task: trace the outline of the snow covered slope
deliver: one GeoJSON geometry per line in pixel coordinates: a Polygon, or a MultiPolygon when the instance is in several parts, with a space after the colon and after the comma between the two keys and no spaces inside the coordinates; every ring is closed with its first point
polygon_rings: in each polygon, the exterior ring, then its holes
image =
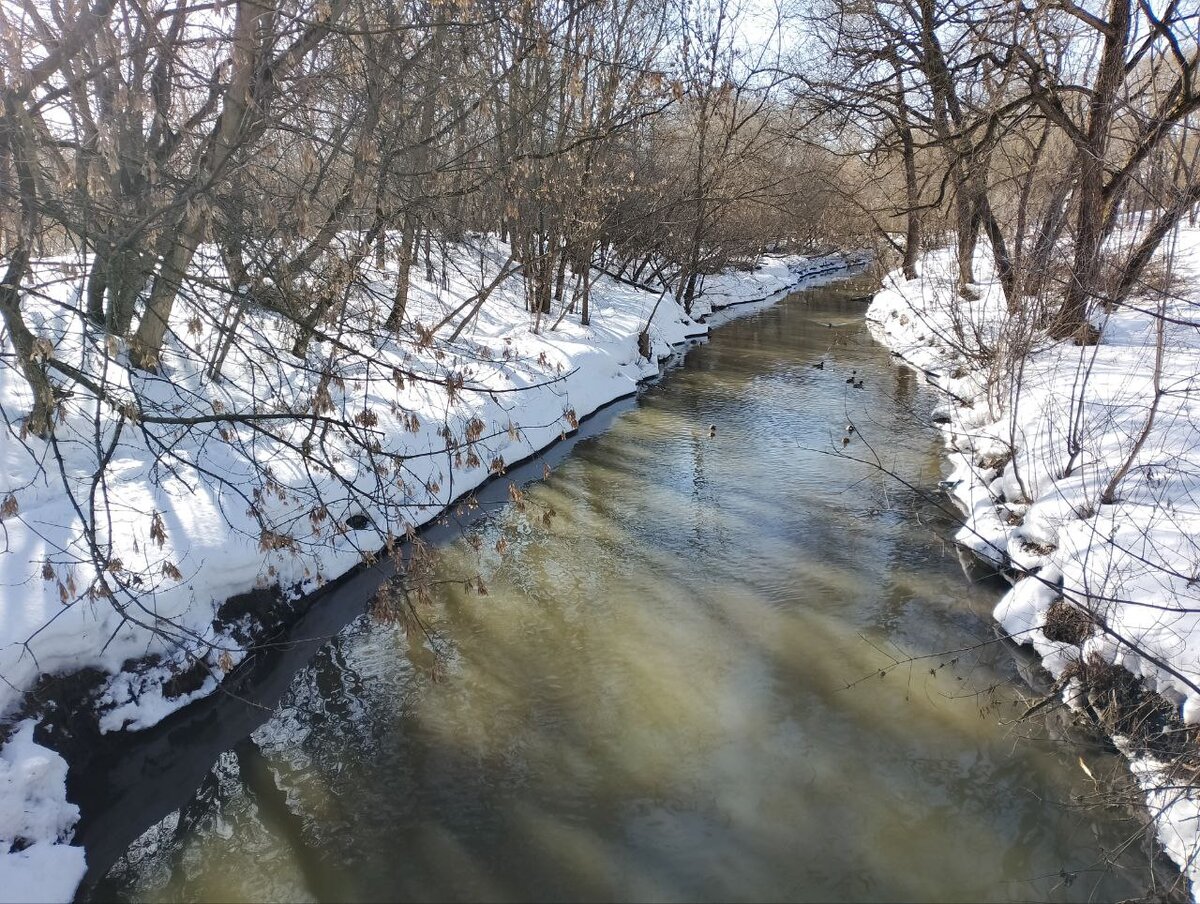
{"type": "MultiPolygon", "coordinates": [[[[1200,724],[1200,230],[1180,232],[1174,250],[1180,279],[1166,299],[1160,344],[1157,299],[1138,301],[1103,317],[1100,345],[1089,347],[1048,341],[1011,327],[1000,288],[983,253],[977,259],[978,301],[957,297],[953,253],[943,250],[925,254],[915,281],[892,272],[867,312],[876,337],[921,371],[953,399],[940,409],[952,472],[945,484],[968,515],[956,539],[982,558],[1023,576],[997,605],[994,615],[1015,641],[1034,645],[1056,678],[1078,662],[1115,664],[1142,678],[1146,687],[1169,700],[1187,725],[1200,724]],[[1047,634],[1047,617],[1058,600],[1092,614],[1081,647],[1047,634]],[[1161,343],[1158,407],[1146,431],[1156,389],[1153,374],[1161,343]],[[1110,504],[1103,495],[1115,474],[1119,478],[1110,504]]],[[[1162,843],[1194,884],[1200,876],[1200,798],[1167,772],[1161,760],[1131,751],[1136,776],[1147,791],[1162,843]]],[[[1074,701],[1079,689],[1073,680],[1064,693],[1074,701]]],[[[1165,731],[1188,732],[1177,723],[1165,731]]]]}

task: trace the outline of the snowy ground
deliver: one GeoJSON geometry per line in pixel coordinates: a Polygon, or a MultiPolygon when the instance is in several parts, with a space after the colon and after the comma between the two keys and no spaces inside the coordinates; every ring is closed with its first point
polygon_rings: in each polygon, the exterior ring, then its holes
{"type": "MultiPolygon", "coordinates": [[[[382,327],[390,301],[389,273],[376,272],[377,289],[351,299],[340,324],[312,342],[304,358],[291,356],[294,329],[267,313],[247,313],[216,381],[204,372],[218,338],[220,300],[202,295],[177,305],[158,376],[129,370],[126,349],[91,330],[78,314],[81,281],[67,261],[40,262],[41,292],[25,309],[33,330],[52,345],[54,356],[104,385],[106,402],[78,385],[64,406],[52,443],[20,434],[17,419],[31,401],[12,368],[0,370],[0,404],[12,425],[0,443],[0,525],[7,553],[0,557],[0,717],[10,720],[37,677],[95,666],[112,676],[97,702],[102,731],[143,729],[216,687],[221,677],[247,654],[228,627],[213,624],[216,611],[225,598],[273,584],[295,597],[341,575],[513,462],[527,457],[574,429],[581,417],[635,390],[673,350],[710,328],[698,321],[719,307],[754,299],[772,302],[803,281],[845,268],[842,258],[767,257],[757,270],[711,276],[690,318],[667,296],[650,324],[651,359],[640,356],[637,339],[659,296],[602,276],[592,289],[592,325],[544,319],[535,334],[519,277],[505,280],[454,343],[447,342],[462,314],[427,334],[501,271],[508,249],[483,239],[453,248],[428,280],[414,268],[407,338],[398,340],[382,327]],[[172,695],[169,678],[199,666],[201,679],[193,689],[172,695]],[[289,415],[311,409],[337,422],[327,433],[289,415]],[[122,665],[159,656],[162,665],[134,674],[122,665]],[[85,544],[87,524],[103,556],[85,544]],[[300,452],[316,448],[319,466],[300,452]]],[[[78,812],[65,800],[65,762],[33,741],[33,722],[24,721],[0,752],[0,900],[68,899],[83,872],[83,851],[67,844],[78,812]]],[[[201,255],[200,267],[220,269],[214,255],[201,255]]]]}
{"type": "MultiPolygon", "coordinates": [[[[1187,724],[1200,721],[1200,382],[1200,229],[1180,232],[1173,250],[1179,280],[1170,287],[1160,342],[1156,299],[1144,299],[1096,321],[1103,335],[1095,347],[1028,339],[1035,334],[1010,322],[1000,290],[982,253],[977,262],[979,300],[957,298],[953,255],[945,250],[925,254],[916,280],[892,272],[867,312],[875,335],[954,399],[940,409],[952,473],[944,484],[968,514],[957,540],[980,556],[1022,576],[998,604],[994,615],[1014,640],[1033,645],[1056,678],[1080,655],[1123,666],[1176,706],[1187,724]],[[1045,637],[1047,611],[1058,598],[1092,612],[1101,626],[1079,647],[1045,637]],[[1160,345],[1162,362],[1157,410],[1150,431],[1145,431],[1155,392],[1153,372],[1160,345]],[[1102,497],[1114,475],[1120,476],[1110,505],[1102,497]],[[1015,356],[1020,370],[1007,370],[1001,363],[1015,356]]],[[[1200,886],[1200,797],[1163,772],[1163,764],[1143,756],[1132,763],[1156,820],[1160,839],[1197,890],[1200,886]]]]}
{"type": "Polygon", "coordinates": [[[0,900],[14,902],[69,901],[86,871],[84,851],[67,843],[79,815],[79,809],[65,800],[66,762],[56,753],[33,741],[34,721],[24,720],[0,752],[0,846],[0,900]]]}

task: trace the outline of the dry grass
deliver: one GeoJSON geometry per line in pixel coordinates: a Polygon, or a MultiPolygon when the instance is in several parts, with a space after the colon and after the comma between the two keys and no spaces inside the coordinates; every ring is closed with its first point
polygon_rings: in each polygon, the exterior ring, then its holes
{"type": "Polygon", "coordinates": [[[1060,598],[1053,603],[1047,612],[1045,623],[1042,627],[1043,633],[1050,641],[1068,643],[1079,647],[1096,629],[1096,623],[1091,615],[1060,598]]]}

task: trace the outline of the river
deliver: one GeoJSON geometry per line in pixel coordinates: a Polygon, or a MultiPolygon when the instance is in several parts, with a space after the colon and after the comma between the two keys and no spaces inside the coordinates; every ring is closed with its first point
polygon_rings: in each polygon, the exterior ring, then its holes
{"type": "Polygon", "coordinates": [[[1120,771],[1119,760],[1096,746],[1066,740],[1053,722],[1012,723],[1025,707],[1021,652],[995,640],[989,616],[998,588],[968,579],[949,541],[954,520],[931,499],[855,459],[875,460],[915,487],[934,491],[941,473],[940,438],[927,424],[933,395],[869,337],[863,318],[865,277],[811,290],[720,329],[638,399],[614,410],[525,494],[524,511],[500,504],[440,548],[432,603],[420,611],[430,636],[370,618],[352,587],[341,591],[343,618],[291,649],[292,661],[271,671],[277,691],[252,690],[157,732],[158,755],[118,759],[144,778],[146,801],[116,804],[82,828],[97,874],[85,892],[94,899],[163,900],[1108,900],[1145,893],[1156,867],[1127,811],[1097,805],[1097,777],[1120,771]],[[488,593],[465,590],[460,579],[479,573],[488,593]]]}

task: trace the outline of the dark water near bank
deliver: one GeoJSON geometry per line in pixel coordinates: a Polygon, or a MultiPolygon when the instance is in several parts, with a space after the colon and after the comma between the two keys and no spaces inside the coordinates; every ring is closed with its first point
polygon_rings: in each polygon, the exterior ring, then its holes
{"type": "MultiPolygon", "coordinates": [[[[546,483],[529,488],[525,513],[504,508],[472,527],[480,551],[465,537],[444,550],[426,639],[362,617],[311,649],[275,709],[211,750],[215,759],[174,781],[180,806],[143,833],[89,894],[97,898],[192,900],[1108,900],[1144,893],[1152,879],[1136,824],[1115,810],[1091,806],[1097,788],[1079,766],[1080,753],[1097,777],[1120,767],[1108,754],[1055,741],[1045,724],[1007,725],[1024,708],[1012,650],[1000,644],[915,661],[879,674],[895,660],[970,648],[993,636],[987,616],[998,590],[969,583],[947,542],[953,524],[933,503],[845,456],[874,459],[915,485],[933,489],[940,475],[940,439],[921,425],[932,399],[868,337],[862,317],[864,282],[817,289],[723,329],[599,436],[579,443],[546,483]],[[489,593],[468,593],[451,581],[478,573],[489,593]]],[[[220,709],[202,731],[220,735],[220,709]]]]}

